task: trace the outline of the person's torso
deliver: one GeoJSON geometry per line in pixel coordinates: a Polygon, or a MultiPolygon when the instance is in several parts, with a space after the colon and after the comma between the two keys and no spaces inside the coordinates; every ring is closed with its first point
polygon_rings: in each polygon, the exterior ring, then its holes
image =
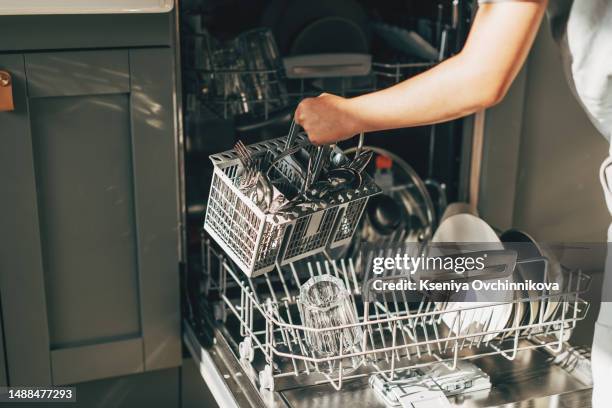
{"type": "Polygon", "coordinates": [[[592,121],[601,133],[610,141],[612,136],[612,0],[550,0],[548,8],[548,15],[553,37],[559,45],[565,72],[570,86],[592,121]]]}

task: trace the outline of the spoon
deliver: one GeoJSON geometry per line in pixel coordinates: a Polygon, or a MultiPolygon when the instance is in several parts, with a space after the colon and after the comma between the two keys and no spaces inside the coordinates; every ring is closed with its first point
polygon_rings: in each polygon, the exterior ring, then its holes
{"type": "Polygon", "coordinates": [[[348,166],[349,168],[353,169],[359,173],[363,172],[371,160],[374,154],[373,150],[365,150],[358,154],[348,166]]]}

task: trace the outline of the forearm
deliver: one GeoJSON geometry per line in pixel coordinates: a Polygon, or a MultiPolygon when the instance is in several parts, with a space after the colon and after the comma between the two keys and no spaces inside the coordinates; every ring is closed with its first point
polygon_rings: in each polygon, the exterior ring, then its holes
{"type": "Polygon", "coordinates": [[[478,70],[468,69],[472,66],[464,55],[460,54],[449,59],[430,70],[387,89],[353,98],[347,101],[347,107],[355,118],[360,131],[371,131],[424,125],[446,121],[465,116],[496,103],[499,98],[500,88],[496,78],[487,78],[478,70]]]}
{"type": "Polygon", "coordinates": [[[546,6],[546,0],[524,0],[483,5],[478,11],[465,46],[460,53],[428,71],[385,90],[349,99],[327,94],[314,98],[306,98],[299,104],[294,118],[306,131],[311,141],[316,144],[334,143],[348,138],[362,131],[373,131],[431,124],[450,120],[467,115],[496,103],[501,100],[526,59],[546,6]]]}
{"type": "Polygon", "coordinates": [[[457,55],[422,74],[384,90],[347,100],[347,107],[363,131],[371,131],[431,124],[459,118],[496,104],[501,100],[523,64],[533,41],[545,9],[546,0],[484,5],[478,12],[464,49],[457,55]]]}

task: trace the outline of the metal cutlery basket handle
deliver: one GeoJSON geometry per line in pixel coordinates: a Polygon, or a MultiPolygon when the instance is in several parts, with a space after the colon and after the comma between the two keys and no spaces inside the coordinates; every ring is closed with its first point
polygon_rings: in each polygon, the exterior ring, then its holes
{"type": "MultiPolygon", "coordinates": [[[[330,147],[317,148],[309,143],[305,134],[297,132],[297,125],[293,125],[288,137],[282,137],[230,150],[210,156],[214,169],[204,225],[205,229],[247,276],[254,276],[271,271],[278,265],[283,265],[347,243],[352,238],[368,199],[381,191],[367,174],[360,172],[358,185],[333,191],[316,198],[303,199],[304,190],[312,185],[321,170],[324,155],[330,155],[330,147]],[[252,194],[245,193],[241,180],[250,171],[249,166],[254,166],[261,186],[269,185],[273,202],[262,206],[255,197],[259,197],[262,187],[255,187],[252,194]],[[307,166],[301,165],[294,156],[299,151],[303,156],[307,156],[307,166]],[[297,194],[303,195],[292,199],[288,196],[297,194]]],[[[337,148],[332,154],[339,156],[338,162],[349,162],[337,148]]]]}

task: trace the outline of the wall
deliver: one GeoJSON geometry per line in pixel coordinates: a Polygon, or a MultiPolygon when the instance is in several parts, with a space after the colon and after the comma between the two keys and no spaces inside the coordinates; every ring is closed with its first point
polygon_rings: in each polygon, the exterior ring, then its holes
{"type": "Polygon", "coordinates": [[[536,239],[548,241],[605,241],[605,232],[610,219],[606,209],[598,179],[598,168],[608,149],[607,142],[595,129],[571,93],[566,83],[556,46],[545,23],[541,29],[528,61],[523,116],[513,220],[514,226],[529,231],[536,239]]]}
{"type": "Polygon", "coordinates": [[[599,165],[608,152],[608,144],[593,126],[571,92],[564,76],[558,49],[551,37],[547,20],[541,28],[527,62],[502,103],[486,112],[484,146],[480,187],[479,210],[482,217],[499,230],[513,227],[523,229],[540,241],[602,242],[605,238],[605,232],[610,218],[606,210],[598,178],[599,165]]]}

